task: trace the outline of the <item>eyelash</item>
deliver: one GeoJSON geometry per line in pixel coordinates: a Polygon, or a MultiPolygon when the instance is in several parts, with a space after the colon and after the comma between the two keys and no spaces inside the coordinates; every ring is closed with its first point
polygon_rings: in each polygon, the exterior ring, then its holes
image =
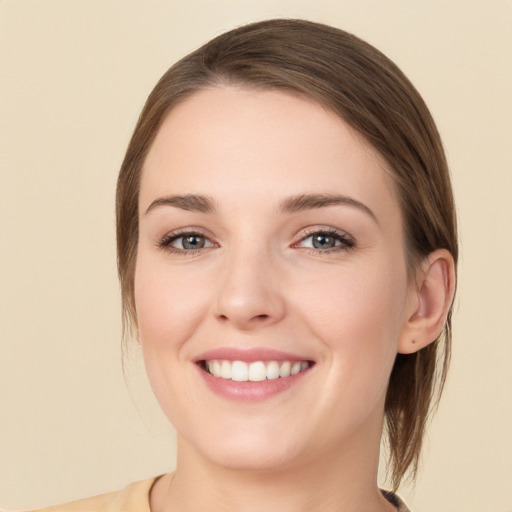
{"type": "MultiPolygon", "coordinates": [[[[346,251],[355,248],[356,244],[352,237],[345,233],[332,228],[326,229],[311,228],[307,230],[298,242],[291,246],[295,248],[300,248],[300,244],[305,242],[309,238],[315,235],[330,237],[334,238],[340,244],[328,249],[320,249],[316,248],[302,247],[305,250],[315,255],[323,255],[330,254],[334,252],[346,251]]],[[[181,238],[190,237],[194,236],[203,238],[216,246],[205,234],[198,231],[182,231],[165,235],[162,239],[158,241],[157,246],[162,249],[172,253],[190,256],[196,254],[202,250],[212,248],[210,247],[203,247],[196,249],[180,249],[172,246],[172,243],[181,238]]]]}
{"type": "Polygon", "coordinates": [[[292,247],[298,247],[300,243],[304,243],[309,238],[316,235],[331,237],[340,242],[340,244],[328,249],[322,249],[303,247],[303,249],[315,255],[327,255],[335,252],[346,251],[355,248],[356,246],[354,239],[348,235],[348,234],[333,228],[309,228],[301,238],[299,242],[295,243],[292,247]]]}
{"type": "Polygon", "coordinates": [[[181,238],[192,237],[194,236],[204,238],[205,240],[209,240],[207,236],[203,233],[196,231],[190,230],[192,231],[182,231],[169,234],[165,235],[157,244],[158,247],[171,253],[186,255],[188,256],[193,255],[199,252],[203,249],[209,249],[210,247],[194,249],[180,249],[172,246],[172,243],[181,238]]]}

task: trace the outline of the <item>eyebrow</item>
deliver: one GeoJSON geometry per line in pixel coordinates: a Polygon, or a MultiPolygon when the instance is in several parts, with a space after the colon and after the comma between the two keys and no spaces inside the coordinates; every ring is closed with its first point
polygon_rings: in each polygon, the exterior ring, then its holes
{"type": "Polygon", "coordinates": [[[301,211],[326,207],[334,205],[344,205],[356,208],[367,214],[378,224],[377,217],[371,209],[363,203],[351,197],[342,195],[320,194],[302,194],[304,195],[293,196],[285,200],[280,206],[279,211],[282,213],[291,213],[301,211]]]}
{"type": "Polygon", "coordinates": [[[189,194],[187,195],[174,195],[162,197],[155,200],[150,204],[145,213],[147,214],[156,207],[163,206],[173,206],[184,210],[202,213],[213,213],[216,209],[215,202],[212,197],[200,195],[189,194]]]}
{"type": "MultiPolygon", "coordinates": [[[[278,212],[283,214],[322,208],[335,205],[344,205],[354,207],[367,214],[378,224],[377,218],[373,211],[363,203],[349,196],[313,193],[315,194],[303,194],[289,197],[284,200],[278,208],[278,212]]],[[[191,194],[185,195],[173,195],[157,198],[150,204],[145,213],[147,214],[152,210],[160,206],[173,206],[184,210],[202,213],[213,213],[217,210],[215,200],[210,196],[191,194]]]]}

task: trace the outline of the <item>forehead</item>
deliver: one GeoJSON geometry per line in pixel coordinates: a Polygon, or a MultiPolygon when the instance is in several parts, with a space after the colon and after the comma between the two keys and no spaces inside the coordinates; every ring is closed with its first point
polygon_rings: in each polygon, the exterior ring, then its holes
{"type": "Polygon", "coordinates": [[[213,87],[197,93],[175,107],[164,120],[145,161],[141,182],[140,201],[142,208],[161,194],[205,193],[221,200],[239,197],[246,202],[265,200],[268,204],[284,195],[339,192],[373,204],[384,215],[387,210],[398,209],[394,183],[381,155],[341,118],[313,101],[284,92],[273,90],[259,90],[230,87],[213,87]]]}

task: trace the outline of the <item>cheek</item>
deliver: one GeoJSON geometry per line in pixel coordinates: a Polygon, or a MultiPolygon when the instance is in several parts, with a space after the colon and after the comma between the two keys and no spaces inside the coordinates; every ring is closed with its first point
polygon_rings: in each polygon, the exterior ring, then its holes
{"type": "Polygon", "coordinates": [[[361,268],[353,267],[341,269],[335,268],[326,270],[322,276],[316,275],[314,280],[302,279],[300,296],[307,305],[305,309],[311,311],[311,318],[318,318],[318,326],[324,326],[327,330],[340,335],[353,330],[353,334],[374,330],[381,332],[385,337],[387,328],[400,327],[405,304],[407,290],[405,272],[398,272],[391,267],[384,267],[380,265],[374,265],[361,268]]]}
{"type": "Polygon", "coordinates": [[[138,327],[142,341],[148,346],[160,349],[175,349],[191,336],[196,329],[201,316],[208,306],[208,298],[200,285],[199,275],[194,279],[184,279],[184,272],[172,271],[159,268],[159,263],[142,257],[138,263],[135,274],[135,284],[134,288],[138,327]],[[204,293],[197,293],[201,289],[204,293]]]}
{"type": "Polygon", "coordinates": [[[387,382],[392,365],[396,356],[398,339],[404,323],[405,302],[407,295],[406,274],[388,265],[375,265],[362,268],[338,269],[329,269],[321,281],[301,283],[302,293],[294,296],[302,296],[303,302],[302,307],[307,323],[316,337],[322,341],[327,358],[332,358],[331,363],[338,375],[352,376],[354,383],[365,376],[369,383],[368,375],[373,373],[376,381],[387,382]],[[319,282],[325,282],[326,286],[319,286],[319,282]]]}
{"type": "Polygon", "coordinates": [[[196,287],[183,277],[183,272],[171,272],[155,259],[142,254],[138,258],[134,282],[134,290],[138,329],[142,345],[142,353],[147,374],[154,393],[162,409],[172,424],[178,427],[186,414],[187,407],[194,403],[194,397],[190,393],[191,386],[187,381],[188,376],[183,373],[181,362],[185,355],[183,348],[196,330],[201,312],[204,311],[205,303],[204,297],[195,293],[196,287]]]}

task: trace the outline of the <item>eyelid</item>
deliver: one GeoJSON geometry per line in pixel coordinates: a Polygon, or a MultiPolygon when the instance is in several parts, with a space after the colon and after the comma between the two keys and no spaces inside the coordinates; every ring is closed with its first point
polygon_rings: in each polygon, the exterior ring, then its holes
{"type": "Polygon", "coordinates": [[[168,252],[183,255],[191,255],[196,254],[201,251],[220,246],[212,238],[211,236],[206,233],[203,228],[189,227],[187,228],[181,228],[167,233],[156,241],[156,245],[158,248],[168,252]],[[172,246],[172,243],[180,238],[184,238],[188,236],[192,236],[194,235],[199,236],[210,242],[212,245],[195,249],[182,249],[172,246]]]}
{"type": "MultiPolygon", "coordinates": [[[[292,244],[291,247],[309,251],[314,254],[325,254],[353,249],[356,245],[354,238],[345,231],[329,226],[309,226],[301,231],[298,236],[298,241],[292,244]],[[339,243],[333,247],[324,249],[320,248],[302,247],[301,244],[311,236],[319,234],[335,238],[339,243]]],[[[202,251],[220,246],[214,241],[212,236],[207,233],[204,229],[195,227],[187,227],[178,229],[167,233],[162,237],[157,240],[156,246],[159,248],[168,252],[184,255],[192,255],[202,251]],[[182,249],[172,246],[172,242],[180,238],[193,235],[197,235],[205,238],[211,245],[206,247],[202,247],[195,249],[182,249]]]]}
{"type": "Polygon", "coordinates": [[[329,226],[311,226],[304,229],[300,234],[300,239],[291,246],[293,247],[309,251],[315,254],[326,254],[332,252],[344,251],[352,249],[356,246],[355,239],[345,231],[329,226]],[[301,244],[310,237],[317,234],[334,237],[334,238],[341,243],[333,247],[325,249],[306,247],[301,247],[301,244]]]}

